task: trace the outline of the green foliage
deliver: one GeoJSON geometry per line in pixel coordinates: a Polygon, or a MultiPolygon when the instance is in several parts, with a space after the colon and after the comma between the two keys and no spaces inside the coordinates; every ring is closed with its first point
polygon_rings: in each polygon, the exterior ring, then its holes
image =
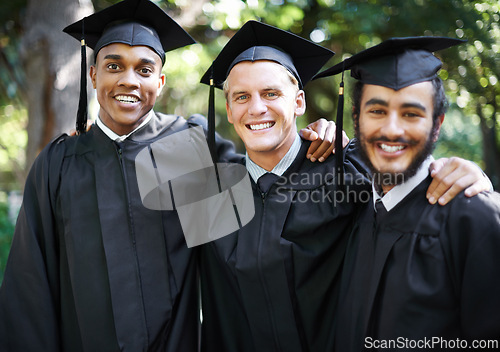
{"type": "Polygon", "coordinates": [[[4,200],[0,200],[0,284],[3,279],[3,275],[9,252],[11,244],[13,234],[14,230],[14,226],[10,220],[8,216],[8,205],[4,200]]]}
{"type": "Polygon", "coordinates": [[[27,135],[25,127],[27,122],[27,113],[26,109],[12,104],[0,105],[0,126],[2,133],[0,133],[0,190],[8,191],[13,190],[20,189],[19,178],[15,178],[15,173],[23,174],[25,159],[25,155],[24,151],[27,144],[27,135]]]}

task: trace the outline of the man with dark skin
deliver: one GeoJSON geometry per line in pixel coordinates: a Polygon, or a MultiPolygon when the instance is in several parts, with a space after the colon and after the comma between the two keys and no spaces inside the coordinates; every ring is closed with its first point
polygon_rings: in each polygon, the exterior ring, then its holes
{"type": "MultiPolygon", "coordinates": [[[[197,256],[195,250],[187,248],[179,219],[175,211],[156,211],[145,208],[141,202],[135,169],[135,157],[139,151],[162,138],[197,125],[194,120],[155,112],[153,106],[165,83],[162,67],[165,61],[165,52],[194,42],[190,36],[156,5],[147,0],[126,0],[71,25],[66,30],[80,40],[83,25],[87,45],[94,49],[95,64],[90,68],[90,76],[100,107],[96,125],[86,133],[71,137],[63,136],[50,143],[37,158],[27,179],[23,203],[17,223],[4,281],[0,290],[0,351],[149,351],[194,352],[198,350],[197,256]]],[[[231,143],[218,140],[218,152],[222,159],[234,151],[231,143]]]]}

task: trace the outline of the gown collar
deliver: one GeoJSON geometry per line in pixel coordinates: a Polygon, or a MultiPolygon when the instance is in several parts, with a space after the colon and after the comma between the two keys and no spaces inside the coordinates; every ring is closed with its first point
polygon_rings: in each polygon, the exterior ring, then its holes
{"type": "Polygon", "coordinates": [[[153,110],[150,110],[150,111],[147,116],[142,122],[139,126],[129,133],[125,135],[118,135],[103,123],[99,116],[97,117],[96,122],[97,126],[102,130],[104,134],[112,140],[118,142],[122,142],[126,139],[132,134],[146,125],[150,122],[154,114],[153,110]]]}
{"type": "MultiPolygon", "coordinates": [[[[275,174],[281,177],[284,173],[291,165],[297,156],[300,150],[302,142],[298,134],[297,134],[294,141],[292,145],[288,151],[285,155],[279,162],[270,172],[275,174]]],[[[246,157],[246,167],[250,175],[255,182],[263,175],[268,172],[263,168],[258,165],[251,160],[247,152],[246,157]]]]}
{"type": "Polygon", "coordinates": [[[420,166],[416,174],[408,179],[407,181],[401,184],[396,186],[383,196],[382,196],[377,192],[375,184],[372,182],[373,199],[374,205],[378,199],[381,199],[382,203],[387,211],[391,210],[398,204],[418,185],[429,175],[429,168],[430,164],[434,161],[434,158],[430,155],[420,166]]]}

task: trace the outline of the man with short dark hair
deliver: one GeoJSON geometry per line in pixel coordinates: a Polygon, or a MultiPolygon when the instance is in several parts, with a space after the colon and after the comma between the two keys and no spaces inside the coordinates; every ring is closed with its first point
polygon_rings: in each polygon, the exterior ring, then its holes
{"type": "MultiPolygon", "coordinates": [[[[87,132],[79,125],[80,135],[72,137],[63,136],[50,143],[41,153],[34,164],[27,179],[23,203],[17,223],[5,276],[0,292],[0,350],[29,352],[86,351],[149,351],[194,352],[198,350],[199,310],[197,296],[197,256],[195,250],[188,247],[176,211],[157,211],[146,208],[141,202],[135,168],[135,157],[142,150],[163,138],[198,125],[193,119],[186,121],[183,117],[153,112],[153,106],[165,83],[165,77],[162,71],[166,51],[194,43],[193,39],[159,7],[147,0],[125,0],[81,20],[64,30],[79,40],[84,37],[88,46],[94,49],[95,64],[90,68],[90,76],[100,107],[97,123],[87,132]]],[[[230,142],[219,142],[217,151],[224,156],[233,150],[230,142]]]]}

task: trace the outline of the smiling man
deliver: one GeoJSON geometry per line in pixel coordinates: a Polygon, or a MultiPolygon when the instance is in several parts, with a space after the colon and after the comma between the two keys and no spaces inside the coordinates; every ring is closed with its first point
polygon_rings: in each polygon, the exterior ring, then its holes
{"type": "Polygon", "coordinates": [[[358,351],[375,348],[394,350],[405,350],[471,348],[499,348],[500,324],[500,283],[496,278],[500,277],[500,195],[496,193],[483,193],[468,199],[462,193],[445,206],[431,205],[426,198],[426,191],[431,181],[428,168],[433,159],[431,153],[440,131],[447,105],[442,80],[436,75],[442,64],[431,52],[462,43],[456,39],[435,37],[415,37],[411,38],[394,38],[357,54],[328,70],[324,75],[337,73],[349,68],[353,77],[358,80],[353,92],[353,116],[356,134],[359,139],[363,158],[373,172],[373,201],[367,204],[348,246],[342,279],[339,320],[336,332],[336,351],[358,351]]]}
{"type": "Polygon", "coordinates": [[[440,83],[436,80],[417,83],[393,92],[392,88],[383,87],[375,85],[367,85],[362,88],[363,100],[359,109],[359,116],[363,118],[363,122],[357,121],[356,129],[362,148],[363,154],[370,162],[374,176],[385,194],[395,186],[402,183],[415,174],[431,153],[438,136],[440,127],[444,118],[444,102],[442,96],[438,96],[441,92],[439,87],[440,83]],[[433,106],[433,96],[427,93],[430,91],[436,92],[437,110],[433,106]],[[401,122],[397,120],[395,116],[402,116],[401,122]]]}
{"type": "Polygon", "coordinates": [[[96,58],[96,64],[91,66],[90,75],[93,87],[96,90],[100,108],[99,113],[98,124],[105,126],[119,135],[125,135],[136,129],[148,118],[156,100],[165,84],[165,75],[161,73],[162,64],[161,59],[156,53],[146,46],[132,46],[120,43],[112,43],[102,48],[96,58]]]}
{"type": "MultiPolygon", "coordinates": [[[[135,166],[135,156],[156,141],[196,124],[179,116],[160,114],[152,109],[166,81],[162,69],[167,51],[193,43],[193,39],[155,4],[146,0],[125,0],[67,27],[65,31],[80,40],[82,33],[89,47],[94,49],[95,64],[90,68],[90,76],[100,107],[96,125],[87,132],[73,137],[63,136],[48,145],[37,159],[27,179],[23,204],[18,220],[4,280],[0,289],[0,350],[29,352],[86,351],[149,351],[194,352],[198,350],[199,310],[197,296],[197,256],[195,250],[188,249],[176,211],[154,211],[143,206],[139,192],[135,166]]],[[[217,143],[221,157],[232,150],[230,142],[217,143]]]]}
{"type": "Polygon", "coordinates": [[[227,91],[227,118],[245,144],[249,159],[256,163],[268,171],[272,170],[287,153],[297,136],[296,117],[301,116],[305,113],[306,104],[304,91],[298,89],[298,84],[291,84],[295,79],[284,67],[273,62],[260,60],[253,62],[247,61],[241,62],[232,69],[226,83],[227,91]]]}

